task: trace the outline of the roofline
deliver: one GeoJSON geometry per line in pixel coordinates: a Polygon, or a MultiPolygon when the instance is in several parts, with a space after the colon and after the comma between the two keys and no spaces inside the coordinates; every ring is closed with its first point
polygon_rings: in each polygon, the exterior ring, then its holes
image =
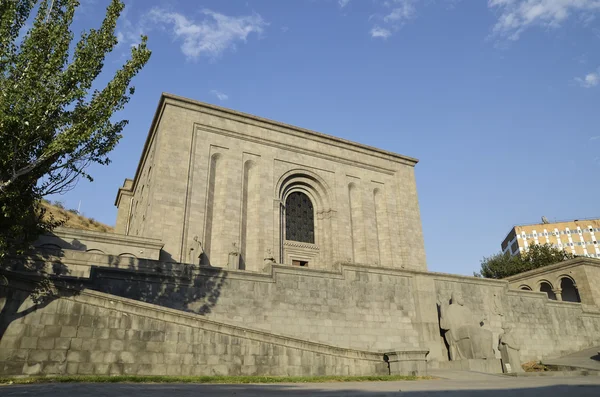
{"type": "Polygon", "coordinates": [[[600,221],[600,217],[589,217],[587,218],[581,218],[565,220],[559,220],[547,223],[548,224],[542,223],[535,223],[519,224],[513,225],[511,229],[518,227],[532,226],[541,225],[550,225],[560,223],[576,222],[585,221],[595,220],[600,221]]]}
{"type": "Polygon", "coordinates": [[[552,222],[546,223],[548,224],[542,223],[537,223],[519,224],[513,225],[505,237],[502,241],[504,241],[513,230],[518,227],[534,226],[541,225],[550,225],[560,223],[576,222],[585,221],[589,221],[593,220],[600,221],[600,217],[591,217],[587,218],[582,218],[567,220],[560,220],[552,222]]]}
{"type": "Polygon", "coordinates": [[[135,174],[133,178],[132,191],[134,191],[138,180],[138,176],[141,171],[144,159],[151,141],[154,136],[159,119],[167,100],[171,100],[202,107],[212,110],[229,114],[234,116],[241,117],[270,125],[303,133],[336,142],[345,145],[349,145],[375,152],[401,160],[405,163],[407,162],[414,167],[419,161],[418,159],[352,141],[326,134],[261,117],[227,108],[179,96],[170,93],[162,92],[161,96],[152,120],[148,134],[143,147],[135,174]]]}
{"type": "Polygon", "coordinates": [[[579,265],[583,265],[600,266],[600,259],[596,259],[587,257],[575,257],[575,258],[564,261],[554,264],[534,269],[503,278],[502,280],[505,280],[509,282],[517,281],[521,279],[530,277],[537,274],[556,270],[556,269],[564,267],[570,267],[579,265]]]}
{"type": "Polygon", "coordinates": [[[333,141],[340,143],[359,147],[365,149],[383,154],[417,164],[419,160],[415,158],[388,151],[378,148],[337,137],[312,130],[307,129],[265,118],[208,103],[179,96],[172,94],[163,92],[161,96],[161,103],[166,99],[171,99],[177,101],[188,103],[194,105],[203,107],[236,116],[245,118],[275,126],[293,130],[333,141]]]}

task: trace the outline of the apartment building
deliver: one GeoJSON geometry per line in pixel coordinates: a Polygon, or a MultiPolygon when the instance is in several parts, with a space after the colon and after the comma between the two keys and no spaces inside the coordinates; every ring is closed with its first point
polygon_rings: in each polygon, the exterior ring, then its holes
{"type": "Polygon", "coordinates": [[[550,222],[543,218],[542,223],[525,225],[514,226],[508,234],[501,245],[503,253],[509,253],[515,255],[526,250],[529,245],[534,244],[550,244],[556,248],[561,249],[578,256],[600,258],[600,247],[597,242],[600,237],[600,219],[596,218],[586,219],[579,219],[570,221],[550,222]]]}

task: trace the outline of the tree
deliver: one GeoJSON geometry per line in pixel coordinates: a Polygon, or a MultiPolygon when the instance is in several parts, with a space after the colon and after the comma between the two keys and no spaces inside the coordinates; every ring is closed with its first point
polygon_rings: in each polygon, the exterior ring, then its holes
{"type": "Polygon", "coordinates": [[[477,277],[491,278],[500,279],[525,271],[523,267],[523,263],[519,255],[512,256],[508,253],[498,253],[489,257],[484,257],[481,262],[481,272],[473,274],[477,277]]]}
{"type": "Polygon", "coordinates": [[[550,244],[531,244],[523,254],[519,254],[512,256],[508,253],[499,253],[489,257],[484,257],[481,263],[481,271],[477,273],[473,276],[499,279],[527,271],[557,263],[573,258],[575,256],[563,250],[555,248],[550,244]]]}
{"type": "Polygon", "coordinates": [[[127,120],[112,121],[113,114],[122,109],[134,93],[131,81],[147,62],[151,54],[146,45],[147,38],[143,36],[140,44],[131,48],[131,56],[102,89],[95,89],[94,82],[103,69],[105,56],[116,46],[115,27],[124,5],[120,0],[111,0],[100,28],[82,32],[80,39],[74,47],[70,47],[74,36],[70,29],[79,1],[73,0],[1,0],[0,5],[0,265],[7,255],[22,253],[41,232],[48,231],[60,223],[55,220],[45,218],[39,202],[46,195],[67,191],[82,177],[92,180],[86,169],[92,163],[109,164],[108,153],[116,146],[127,120]],[[31,16],[33,24],[21,41],[20,32],[31,16]]]}

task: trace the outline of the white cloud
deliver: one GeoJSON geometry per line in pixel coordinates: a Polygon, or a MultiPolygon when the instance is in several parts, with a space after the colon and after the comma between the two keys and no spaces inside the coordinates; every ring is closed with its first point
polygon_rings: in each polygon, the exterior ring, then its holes
{"type": "Polygon", "coordinates": [[[350,0],[338,0],[338,5],[339,3],[340,8],[343,8],[349,4],[350,0]]]}
{"type": "Polygon", "coordinates": [[[579,77],[575,78],[575,81],[581,86],[585,88],[589,88],[597,86],[600,82],[600,75],[596,72],[591,72],[593,73],[588,73],[585,77],[581,78],[579,77]]]}
{"type": "Polygon", "coordinates": [[[533,26],[542,26],[551,28],[555,28],[559,26],[573,14],[584,20],[589,21],[600,11],[600,0],[488,0],[488,6],[489,8],[500,12],[498,19],[493,28],[493,34],[498,36],[507,38],[511,40],[517,40],[526,29],[533,26]]]}
{"type": "Polygon", "coordinates": [[[386,38],[391,37],[392,33],[400,29],[407,21],[416,17],[416,9],[415,5],[421,0],[387,0],[382,3],[383,7],[382,12],[377,13],[369,17],[369,20],[375,20],[380,22],[374,25],[370,32],[371,36],[375,38],[386,38]]]}
{"type": "Polygon", "coordinates": [[[391,31],[387,29],[379,27],[380,26],[375,26],[370,30],[371,37],[376,38],[381,38],[386,39],[391,35],[391,31]]]}
{"type": "Polygon", "coordinates": [[[121,45],[125,40],[125,37],[123,32],[121,31],[117,31],[116,36],[117,42],[117,46],[121,45]]]}
{"type": "Polygon", "coordinates": [[[209,10],[202,10],[203,18],[199,20],[192,20],[182,14],[159,8],[152,8],[145,18],[149,21],[172,29],[172,33],[177,39],[182,41],[181,49],[186,58],[195,59],[204,56],[211,58],[217,58],[227,50],[235,50],[237,42],[245,42],[251,33],[261,34],[267,25],[260,15],[254,14],[246,16],[232,17],[209,10]]]}
{"type": "Polygon", "coordinates": [[[229,98],[228,95],[217,90],[211,90],[211,93],[217,97],[220,101],[225,101],[229,98]]]}
{"type": "Polygon", "coordinates": [[[130,46],[134,46],[138,45],[141,41],[141,36],[149,30],[144,26],[143,21],[143,17],[141,22],[134,24],[129,17],[132,7],[129,5],[124,8],[119,19],[117,28],[116,35],[118,41],[117,46],[119,46],[122,44],[126,44],[130,46]]]}
{"type": "Polygon", "coordinates": [[[413,0],[395,0],[396,5],[392,8],[391,12],[384,17],[384,22],[400,22],[412,18],[416,15],[416,11],[413,0]]]}

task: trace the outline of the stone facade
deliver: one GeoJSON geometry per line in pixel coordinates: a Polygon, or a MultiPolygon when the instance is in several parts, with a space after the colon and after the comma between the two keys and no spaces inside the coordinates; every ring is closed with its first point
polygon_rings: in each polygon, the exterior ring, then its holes
{"type": "Polygon", "coordinates": [[[510,354],[497,350],[501,334],[512,348],[509,364],[554,357],[600,344],[600,261],[588,258],[574,260],[500,280],[493,280],[427,272],[414,177],[414,159],[233,111],[165,94],[161,99],[136,175],[119,190],[116,234],[57,229],[52,235],[41,236],[32,255],[12,259],[0,271],[0,375],[75,374],[200,375],[333,375],[426,374],[428,367],[501,371],[510,354]],[[461,354],[450,354],[449,340],[461,354]]]}
{"type": "Polygon", "coordinates": [[[134,180],[126,180],[117,197],[118,215],[116,231],[123,234],[154,238],[165,242],[162,259],[197,264],[197,252],[202,249],[204,265],[262,271],[265,258],[273,258],[275,262],[289,264],[303,263],[314,269],[329,269],[334,263],[344,261],[384,267],[426,270],[426,264],[414,174],[415,159],[343,140],[322,134],[164,93],[161,98],[134,180]],[[310,200],[314,222],[314,242],[286,240],[286,200],[293,193],[301,193],[310,200]]]}
{"type": "MultiPolygon", "coordinates": [[[[12,322],[5,332],[0,343],[0,375],[83,375],[87,374],[106,375],[281,375],[293,376],[320,375],[356,375],[389,374],[382,354],[343,349],[337,349],[305,341],[282,337],[212,322],[180,312],[90,291],[84,291],[75,296],[57,300],[27,316],[12,322]]],[[[5,308],[6,299],[0,299],[0,307],[5,308]]],[[[31,306],[31,302],[25,302],[24,310],[31,306]]]]}
{"type": "MultiPolygon", "coordinates": [[[[18,315],[34,305],[30,298],[17,300],[17,309],[2,307],[3,318],[12,318],[0,342],[0,375],[16,375],[34,373],[95,373],[164,374],[223,374],[300,375],[323,374],[379,374],[387,370],[405,374],[426,373],[425,359],[428,367],[462,368],[463,364],[449,364],[449,351],[442,335],[436,304],[459,292],[475,318],[480,319],[496,344],[508,325],[513,331],[514,343],[520,346],[520,362],[550,358],[600,344],[600,311],[597,306],[549,300],[546,293],[509,288],[509,282],[402,269],[386,269],[353,264],[340,264],[332,271],[273,264],[263,273],[202,267],[186,264],[65,250],[60,257],[45,256],[38,259],[52,269],[59,263],[67,269],[59,279],[78,280],[79,288],[26,315],[18,315]],[[203,347],[191,347],[191,353],[167,337],[166,331],[181,334],[197,333],[203,347]],[[108,329],[83,336],[89,328],[108,329]],[[91,318],[81,317],[89,309],[91,318]]],[[[10,269],[22,279],[27,277],[20,267],[10,269]]],[[[1,288],[0,296],[11,302],[7,297],[8,288],[1,288]]],[[[495,345],[494,358],[502,358],[495,345]]],[[[587,265],[595,265],[595,260],[585,259],[587,265]]]]}
{"type": "Polygon", "coordinates": [[[591,307],[600,307],[600,289],[596,286],[600,285],[600,260],[596,259],[590,259],[577,258],[560,263],[533,270],[515,275],[507,278],[511,288],[516,289],[535,291],[541,291],[547,294],[551,300],[555,300],[571,302],[580,302],[585,305],[591,307]]]}
{"type": "Polygon", "coordinates": [[[62,227],[58,227],[50,234],[40,236],[34,244],[35,248],[51,251],[60,251],[64,250],[73,251],[80,251],[120,257],[126,257],[150,259],[158,260],[164,244],[159,240],[129,236],[112,233],[107,233],[84,230],[79,230],[62,227]]]}

